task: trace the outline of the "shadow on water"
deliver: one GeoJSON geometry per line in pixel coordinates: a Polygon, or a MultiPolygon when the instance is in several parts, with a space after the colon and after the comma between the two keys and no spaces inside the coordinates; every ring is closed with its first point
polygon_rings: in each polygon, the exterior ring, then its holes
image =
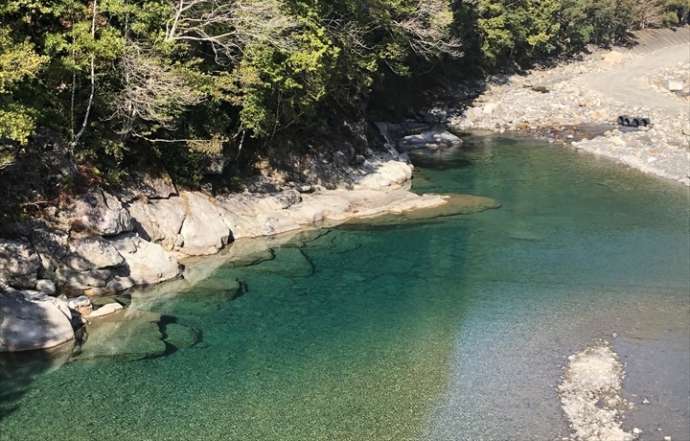
{"type": "MultiPolygon", "coordinates": [[[[18,404],[23,395],[27,393],[34,380],[41,375],[45,375],[59,368],[70,359],[74,345],[70,342],[51,349],[11,353],[0,353],[0,423],[18,408],[18,404]]],[[[0,439],[2,439],[2,432],[0,428],[0,439]]]]}

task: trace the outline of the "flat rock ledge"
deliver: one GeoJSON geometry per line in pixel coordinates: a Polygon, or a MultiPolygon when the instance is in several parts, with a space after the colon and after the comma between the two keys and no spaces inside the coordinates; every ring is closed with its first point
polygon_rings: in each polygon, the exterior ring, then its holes
{"type": "Polygon", "coordinates": [[[290,190],[269,194],[242,193],[213,196],[201,191],[180,191],[169,185],[149,185],[146,191],[131,190],[118,195],[97,190],[54,212],[50,221],[27,229],[26,234],[17,238],[0,240],[0,352],[49,348],[74,338],[71,322],[84,322],[78,307],[72,311],[78,320],[73,320],[67,302],[52,296],[63,293],[71,297],[108,295],[137,286],[152,285],[184,276],[180,260],[216,254],[237,240],[274,236],[322,227],[330,227],[357,219],[381,217],[387,215],[409,215],[417,211],[423,216],[458,214],[498,207],[494,200],[469,196],[462,198],[440,195],[418,195],[409,191],[413,168],[408,163],[395,160],[372,160],[365,163],[347,187],[306,193],[290,190]]]}

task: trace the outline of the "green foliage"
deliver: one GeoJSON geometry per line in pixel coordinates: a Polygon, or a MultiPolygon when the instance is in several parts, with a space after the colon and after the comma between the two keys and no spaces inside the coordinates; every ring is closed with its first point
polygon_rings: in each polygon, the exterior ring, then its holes
{"type": "Polygon", "coordinates": [[[0,3],[0,146],[27,144],[38,127],[51,127],[77,158],[113,170],[141,161],[162,164],[193,182],[201,177],[205,157],[238,153],[240,144],[256,147],[282,139],[289,129],[298,134],[340,120],[364,115],[373,88],[392,77],[411,77],[451,58],[489,70],[517,63],[523,65],[548,57],[580,50],[588,44],[609,44],[622,40],[631,28],[687,20],[688,0],[655,0],[643,8],[634,0],[110,0],[6,0],[0,3]]]}

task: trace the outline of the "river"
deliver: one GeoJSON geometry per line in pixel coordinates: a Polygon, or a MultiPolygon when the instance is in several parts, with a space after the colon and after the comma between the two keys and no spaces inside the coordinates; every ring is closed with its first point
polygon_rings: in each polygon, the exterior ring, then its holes
{"type": "Polygon", "coordinates": [[[361,223],[299,236],[253,260],[249,266],[225,263],[192,288],[180,290],[174,284],[134,293],[123,299],[142,313],[136,320],[113,323],[119,347],[131,348],[112,358],[103,351],[83,354],[66,363],[53,353],[0,358],[0,441],[86,440],[116,441],[173,440],[303,441],[320,440],[520,441],[563,439],[571,434],[556,391],[569,355],[605,339],[625,365],[624,396],[634,406],[625,413],[624,429],[641,428],[644,439],[690,440],[690,254],[687,187],[650,177],[596,157],[525,138],[473,137],[459,152],[416,157],[415,191],[468,193],[495,198],[503,207],[477,214],[415,221],[361,223]]]}

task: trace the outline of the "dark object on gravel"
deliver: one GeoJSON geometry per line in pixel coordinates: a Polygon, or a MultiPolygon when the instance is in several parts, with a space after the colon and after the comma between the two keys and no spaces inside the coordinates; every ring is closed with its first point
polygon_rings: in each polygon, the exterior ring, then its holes
{"type": "Polygon", "coordinates": [[[622,115],[618,117],[618,125],[626,127],[648,127],[651,123],[650,119],[645,117],[631,117],[626,115],[622,115]]]}

